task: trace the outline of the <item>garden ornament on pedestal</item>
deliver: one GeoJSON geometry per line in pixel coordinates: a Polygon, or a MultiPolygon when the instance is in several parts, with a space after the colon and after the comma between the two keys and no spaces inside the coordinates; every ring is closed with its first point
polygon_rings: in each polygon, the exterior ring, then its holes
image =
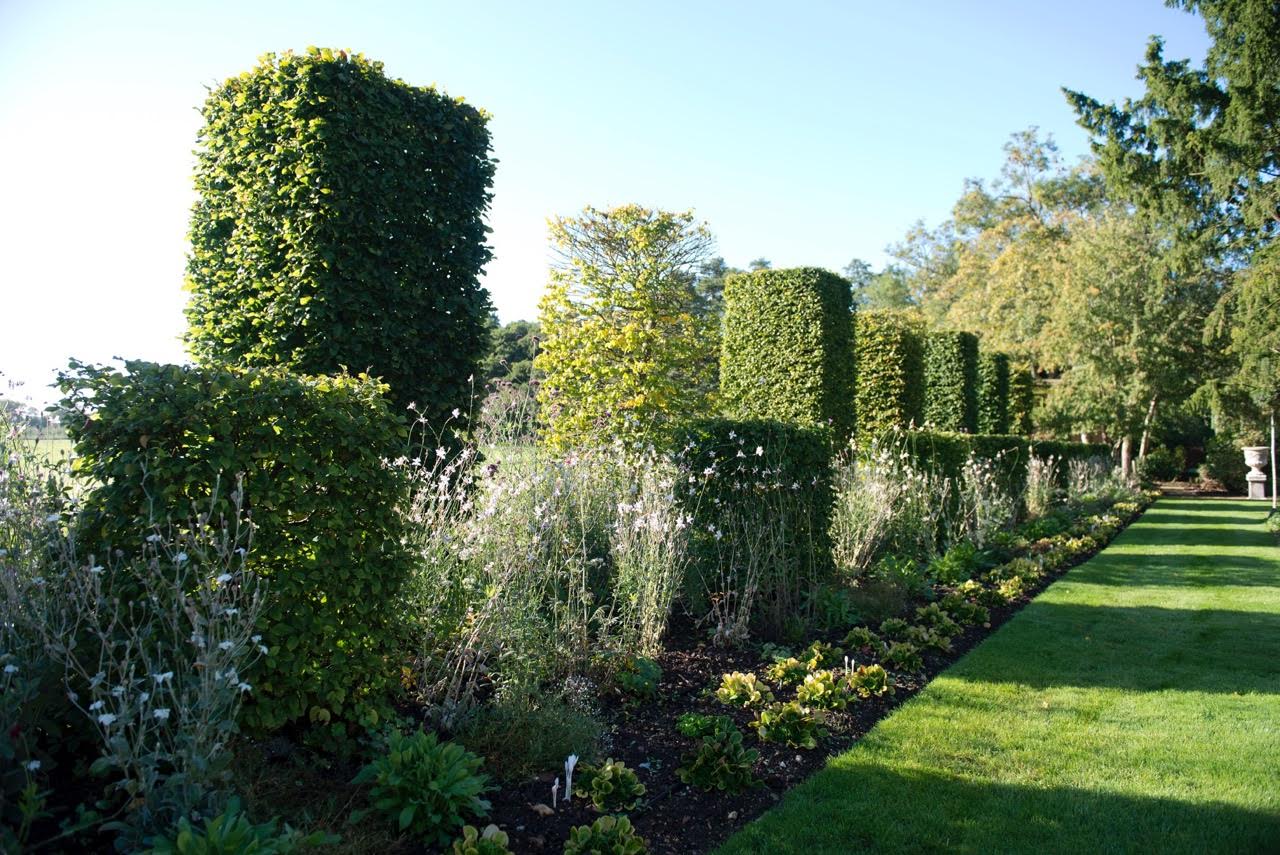
{"type": "Polygon", "coordinates": [[[1270,457],[1270,449],[1266,446],[1253,446],[1243,448],[1245,462],[1250,468],[1250,472],[1245,476],[1248,483],[1248,499],[1262,500],[1266,498],[1266,486],[1267,476],[1261,469],[1268,464],[1270,457]]]}

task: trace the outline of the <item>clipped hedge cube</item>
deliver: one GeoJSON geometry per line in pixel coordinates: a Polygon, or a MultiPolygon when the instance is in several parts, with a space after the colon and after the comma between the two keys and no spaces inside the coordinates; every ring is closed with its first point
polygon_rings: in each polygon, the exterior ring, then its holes
{"type": "Polygon", "coordinates": [[[851,295],[849,281],[817,267],[777,270],[764,270],[730,276],[725,287],[721,366],[721,400],[725,413],[733,418],[775,420],[801,426],[831,428],[837,440],[843,442],[854,429],[855,362],[851,295]]]}
{"type": "Polygon", "coordinates": [[[924,368],[925,381],[924,424],[932,430],[976,433],[978,428],[978,339],[973,333],[958,331],[935,331],[927,334],[925,339],[924,368]]]}
{"type": "Polygon", "coordinates": [[[978,364],[978,382],[977,399],[978,407],[977,430],[983,434],[1003,435],[1011,433],[1010,416],[1010,364],[1008,356],[1003,353],[983,350],[980,354],[978,364]]]}
{"type": "Polygon", "coordinates": [[[868,441],[892,429],[919,426],[923,421],[924,388],[923,337],[922,324],[901,311],[887,310],[858,311],[855,319],[856,341],[856,399],[857,433],[860,441],[868,441]]]}

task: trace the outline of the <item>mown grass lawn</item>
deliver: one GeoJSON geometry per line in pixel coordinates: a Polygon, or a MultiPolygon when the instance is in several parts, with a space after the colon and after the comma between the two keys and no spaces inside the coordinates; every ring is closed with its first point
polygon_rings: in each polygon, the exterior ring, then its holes
{"type": "Polygon", "coordinates": [[[1105,551],[1059,580],[1010,622],[763,817],[732,838],[720,853],[971,852],[1157,853],[1280,852],[1280,550],[1262,525],[1268,509],[1260,503],[1204,499],[1163,499],[1105,551]]]}

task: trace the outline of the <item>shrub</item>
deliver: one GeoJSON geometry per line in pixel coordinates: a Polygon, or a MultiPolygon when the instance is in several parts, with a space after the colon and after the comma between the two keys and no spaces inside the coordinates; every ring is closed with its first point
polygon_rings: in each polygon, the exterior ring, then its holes
{"type": "Polygon", "coordinates": [[[1244,465],[1241,446],[1230,437],[1218,435],[1211,438],[1205,443],[1205,458],[1200,467],[1200,480],[1219,485],[1228,492],[1235,495],[1247,493],[1247,483],[1245,476],[1249,469],[1244,465]]]}
{"type": "Polygon", "coordinates": [[[311,48],[304,54],[266,55],[257,67],[212,89],[204,105],[195,179],[199,199],[192,211],[187,344],[200,364],[284,365],[306,374],[330,374],[348,367],[383,378],[399,413],[412,401],[434,424],[471,395],[469,383],[487,349],[490,303],[477,278],[490,257],[484,220],[494,168],[485,113],[456,99],[385,76],[382,65],[356,54],[311,48]]]}
{"type": "Polygon", "coordinates": [[[677,731],[688,738],[718,737],[736,730],[733,720],[728,716],[719,715],[713,716],[690,712],[686,712],[677,717],[676,726],[677,731]]]}
{"type": "Polygon", "coordinates": [[[758,718],[749,725],[756,730],[761,741],[778,742],[797,748],[811,749],[816,747],[818,738],[825,735],[818,718],[811,710],[794,701],[772,704],[761,711],[758,718]]]}
{"type": "Polygon", "coordinates": [[[858,667],[846,677],[846,684],[849,690],[864,699],[894,693],[894,685],[886,670],[882,666],[873,664],[858,667]]]}
{"type": "MultiPolygon", "coordinates": [[[[127,372],[77,365],[59,379],[64,392],[63,419],[76,446],[79,467],[93,487],[85,496],[80,538],[83,549],[105,555],[115,548],[133,554],[154,524],[185,520],[219,476],[241,473],[244,501],[256,529],[247,568],[268,581],[268,597],[258,626],[269,651],[247,675],[255,695],[242,711],[242,721],[261,732],[309,718],[312,723],[351,721],[371,726],[390,711],[389,696],[397,687],[398,675],[386,664],[398,651],[399,616],[394,604],[410,568],[398,506],[405,494],[402,476],[382,463],[403,441],[397,422],[389,416],[380,385],[364,376],[306,377],[275,369],[196,368],[129,361],[127,372]]],[[[231,496],[223,494],[208,510],[211,519],[231,514],[231,496]]]]}
{"type": "Polygon", "coordinates": [[[978,340],[972,333],[953,331],[932,331],[925,336],[924,363],[925,390],[923,416],[925,424],[937,430],[970,433],[977,433],[977,378],[978,340]]]}
{"type": "Polygon", "coordinates": [[[590,801],[595,809],[601,813],[634,810],[647,788],[640,782],[636,773],[619,760],[607,759],[604,764],[598,767],[586,765],[580,767],[581,782],[574,790],[575,794],[590,801]]]}
{"type": "Polygon", "coordinates": [[[840,443],[850,435],[854,425],[854,365],[852,303],[849,281],[816,267],[785,270],[764,270],[730,276],[725,284],[721,369],[721,398],[727,414],[742,419],[769,419],[807,427],[831,427],[840,443]]]}
{"type": "Polygon", "coordinates": [[[148,855],[240,855],[247,852],[256,855],[284,855],[316,846],[338,843],[339,837],[320,832],[305,835],[286,824],[280,829],[278,820],[254,825],[241,810],[238,800],[232,799],[224,811],[218,815],[208,818],[198,827],[193,825],[187,817],[180,818],[173,836],[159,836],[149,841],[148,855]]]}
{"type": "Polygon", "coordinates": [[[1025,436],[1030,435],[1033,429],[1032,413],[1034,408],[1035,390],[1035,380],[1029,367],[1023,365],[1010,368],[1009,378],[1009,433],[1025,436]]]}
{"type": "Polygon", "coordinates": [[[992,435],[1011,434],[1010,399],[1010,367],[1008,355],[1002,353],[983,350],[978,358],[977,383],[977,432],[992,435]]]}
{"type": "Polygon", "coordinates": [[[469,818],[483,818],[488,814],[491,804],[480,795],[491,789],[487,782],[487,776],[479,772],[484,760],[455,743],[438,741],[435,734],[418,731],[409,737],[393,732],[389,739],[387,753],[363,767],[352,783],[371,784],[370,795],[374,808],[395,820],[400,831],[408,831],[424,842],[438,846],[447,846],[469,818]]]}
{"type": "Polygon", "coordinates": [[[814,605],[809,593],[830,574],[831,554],[828,530],[831,504],[829,431],[776,422],[712,419],[693,422],[683,430],[680,456],[682,501],[692,519],[694,565],[691,584],[709,603],[716,642],[735,645],[745,640],[752,624],[777,637],[814,605]]]}
{"type": "Polygon", "coordinates": [[[978,549],[971,541],[963,541],[949,548],[947,552],[932,561],[929,566],[929,572],[939,583],[953,585],[969,580],[979,569],[978,549]]]}
{"type": "Polygon", "coordinates": [[[631,701],[655,698],[663,671],[656,661],[643,656],[626,657],[614,677],[616,685],[623,695],[631,701]]]}
{"type": "Polygon", "coordinates": [[[733,727],[730,731],[706,736],[695,750],[686,754],[682,759],[682,766],[675,772],[682,782],[708,791],[717,790],[735,794],[758,784],[752,771],[760,756],[758,751],[744,747],[742,733],[733,727]]]}
{"type": "Polygon", "coordinates": [[[1150,450],[1147,454],[1136,461],[1136,472],[1139,479],[1145,482],[1166,481],[1174,481],[1181,477],[1186,468],[1185,450],[1180,447],[1172,449],[1164,447],[1157,447],[1150,450]]]}
{"type": "Polygon", "coordinates": [[[723,675],[721,684],[715,693],[718,700],[727,705],[748,708],[762,705],[774,701],[770,689],[752,673],[734,672],[723,675]]]}
{"type": "Polygon", "coordinates": [[[923,421],[924,382],[922,326],[902,312],[890,310],[864,310],[856,313],[855,322],[857,434],[862,444],[893,429],[921,425],[923,421]]]}
{"type": "Polygon", "coordinates": [[[564,855],[643,855],[647,850],[647,843],[635,833],[628,818],[624,816],[602,816],[589,826],[577,826],[572,829],[564,848],[564,855]]]}
{"type": "Polygon", "coordinates": [[[510,837],[496,826],[491,824],[481,831],[470,825],[464,826],[462,837],[454,841],[452,848],[453,855],[508,855],[511,851],[508,847],[510,837]]]}

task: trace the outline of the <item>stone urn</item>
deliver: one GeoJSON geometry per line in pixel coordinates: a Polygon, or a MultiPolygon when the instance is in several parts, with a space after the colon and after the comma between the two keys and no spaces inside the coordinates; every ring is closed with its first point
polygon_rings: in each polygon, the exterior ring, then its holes
{"type": "Polygon", "coordinates": [[[1248,484],[1248,499],[1266,499],[1266,484],[1268,477],[1262,470],[1268,465],[1270,458],[1270,449],[1266,446],[1243,447],[1245,465],[1250,466],[1250,471],[1245,477],[1248,484]]]}

